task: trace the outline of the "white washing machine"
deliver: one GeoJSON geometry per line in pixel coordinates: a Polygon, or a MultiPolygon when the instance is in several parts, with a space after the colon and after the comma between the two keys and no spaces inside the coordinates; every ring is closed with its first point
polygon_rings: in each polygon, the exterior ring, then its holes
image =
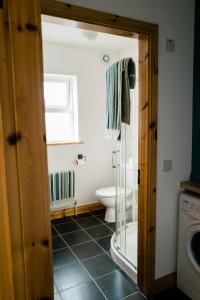
{"type": "Polygon", "coordinates": [[[177,287],[185,293],[189,297],[193,300],[200,300],[200,196],[199,198],[189,194],[183,193],[180,195],[179,214],[179,227],[178,250],[178,254],[177,277],[177,287]]]}

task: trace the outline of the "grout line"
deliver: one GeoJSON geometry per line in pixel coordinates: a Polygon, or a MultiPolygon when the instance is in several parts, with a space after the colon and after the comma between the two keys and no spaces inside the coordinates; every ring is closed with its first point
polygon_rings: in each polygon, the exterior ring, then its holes
{"type": "MultiPolygon", "coordinates": [[[[97,287],[100,291],[106,300],[108,300],[108,299],[105,295],[101,289],[95,281],[88,271],[84,266],[80,260],[77,256],[75,252],[67,245],[64,239],[63,239],[61,234],[59,234],[59,235],[64,242],[72,253],[76,258],[80,264],[84,269],[92,280],[97,287]]],[[[60,291],[59,292],[60,294],[60,291]]]]}
{"type": "Polygon", "coordinates": [[[97,280],[108,275],[113,273],[117,271],[118,270],[120,269],[115,269],[115,270],[105,274],[101,275],[97,277],[95,277],[95,280],[97,280]]]}
{"type": "Polygon", "coordinates": [[[59,294],[60,299],[63,300],[62,296],[61,296],[60,292],[55,295],[59,294]]]}
{"type": "MultiPolygon", "coordinates": [[[[78,260],[75,260],[75,261],[67,264],[64,264],[60,266],[55,268],[53,267],[53,271],[59,270],[60,268],[62,268],[62,267],[67,267],[77,263],[76,264],[80,262],[78,260]]],[[[57,287],[57,286],[56,287],[57,287]]],[[[58,289],[58,288],[57,289],[58,289]]]]}
{"type": "Polygon", "coordinates": [[[86,230],[98,227],[102,226],[102,224],[95,225],[90,227],[85,227],[85,228],[79,224],[79,226],[80,226],[86,230]]]}
{"type": "MultiPolygon", "coordinates": [[[[108,228],[113,232],[113,230],[108,227],[108,226],[95,216],[91,215],[90,217],[82,218],[85,219],[92,217],[91,216],[98,220],[100,223],[100,224],[84,228],[83,227],[77,220],[72,217],[70,218],[72,218],[72,222],[76,223],[79,227],[79,229],[75,230],[74,230],[68,233],[74,233],[72,232],[80,231],[80,227],[82,229],[86,229],[84,230],[94,228],[104,225],[108,228]]],[[[63,225],[63,224],[67,224],[69,222],[65,222],[63,223],[55,224],[51,225],[55,227],[54,229],[56,229],[56,226],[63,225]]],[[[65,234],[69,234],[67,233],[62,233],[65,234]]]]}
{"type": "MultiPolygon", "coordinates": [[[[64,235],[64,234],[68,234],[68,233],[60,233],[56,227],[54,228],[57,231],[58,235],[64,235]]],[[[71,231],[69,233],[73,233],[81,230],[80,228],[76,230],[71,231]]],[[[80,227],[80,226],[79,226],[80,227]]]]}
{"type": "Polygon", "coordinates": [[[108,237],[110,237],[111,239],[112,235],[112,234],[111,234],[97,238],[93,239],[95,240],[97,240],[95,241],[108,237]]]}
{"type": "MultiPolygon", "coordinates": [[[[71,247],[78,246],[92,241],[102,239],[108,237],[112,237],[112,235],[107,235],[100,238],[94,239],[92,239],[79,243],[75,244],[73,244],[70,245],[66,242],[70,248],[71,247]]],[[[82,229],[81,231],[83,231],[82,229]]],[[[64,236],[63,234],[62,236],[64,236]]]]}
{"type": "MultiPolygon", "coordinates": [[[[88,233],[85,228],[84,228],[74,219],[73,219],[75,223],[77,223],[81,229],[78,231],[82,231],[81,230],[87,234],[91,239],[91,240],[77,244],[69,246],[65,241],[61,234],[54,228],[58,234],[67,246],[68,247],[62,248],[64,249],[69,248],[69,249],[76,258],[78,260],[73,263],[67,265],[67,266],[71,265],[75,263],[80,263],[83,268],[85,269],[89,276],[92,280],[103,295],[104,296],[106,300],[108,300],[108,299],[103,292],[95,280],[97,280],[105,276],[113,273],[120,269],[120,267],[118,265],[119,268],[113,271],[102,275],[97,277],[94,279],[87,270],[82,263],[83,262],[96,257],[107,254],[110,257],[109,251],[107,251],[102,247],[98,244],[97,240],[107,237],[111,236],[111,235],[100,237],[95,240],[95,238],[88,233]],[[87,258],[86,259],[80,260],[71,248],[71,247],[83,244],[89,242],[92,241],[96,243],[103,251],[101,254],[87,258]]],[[[104,225],[108,228],[114,233],[114,231],[107,226],[106,225],[102,220],[98,219],[98,216],[94,215],[91,216],[93,216],[102,223],[101,225],[99,225],[89,228],[94,228],[102,225],[103,224],[104,225]]],[[[133,295],[139,292],[139,290],[137,290],[137,291],[126,296],[122,298],[120,298],[120,300],[124,300],[133,295]]],[[[75,287],[80,285],[85,283],[83,282],[79,284],[75,286],[75,287]]],[[[59,296],[62,298],[60,294],[60,292],[58,289],[59,296]]],[[[57,270],[62,267],[61,265],[61,267],[54,269],[57,270]]],[[[66,289],[66,290],[70,289],[70,288],[66,289]]],[[[64,289],[62,292],[65,291],[64,289]]],[[[56,250],[54,251],[59,251],[57,250],[56,250]]],[[[111,258],[113,261],[112,257],[111,258]]],[[[71,288],[75,288],[73,287],[72,287],[71,288]]]]}
{"type": "Polygon", "coordinates": [[[63,247],[58,249],[52,250],[52,253],[57,252],[61,250],[67,249],[67,247],[63,247]]]}
{"type": "MultiPolygon", "coordinates": [[[[69,247],[78,246],[92,241],[93,240],[89,240],[79,243],[70,245],[68,244],[69,247]]],[[[65,243],[67,243],[66,241],[65,243]]]]}
{"type": "MultiPolygon", "coordinates": [[[[67,247],[72,247],[81,245],[92,241],[97,240],[97,241],[104,238],[108,237],[112,237],[112,235],[107,235],[96,239],[92,238],[94,239],[89,238],[91,239],[80,243],[74,244],[69,245],[65,240],[65,243],[69,246],[67,247]]],[[[65,246],[64,248],[60,248],[60,249],[53,250],[53,252],[61,250],[66,248],[65,246]]],[[[65,238],[63,236],[66,234],[62,234],[60,235],[64,238],[63,239],[65,238]]],[[[82,231],[84,230],[79,230],[82,231]]],[[[99,243],[98,245],[100,246],[99,243]]],[[[109,252],[108,250],[107,252],[109,252]]]]}
{"type": "Polygon", "coordinates": [[[111,229],[110,228],[110,227],[106,225],[110,223],[105,223],[101,220],[98,218],[99,217],[94,215],[95,218],[97,219],[103,224],[110,230],[112,231],[112,233],[116,232],[111,229]]]}
{"type": "Polygon", "coordinates": [[[74,222],[77,222],[78,225],[82,227],[80,228],[84,228],[85,230],[98,227],[101,226],[102,226],[102,224],[105,225],[103,222],[95,217],[95,219],[97,219],[100,223],[100,224],[91,226],[89,227],[85,227],[85,228],[74,219],[74,222]]]}
{"type": "MultiPolygon", "coordinates": [[[[107,237],[111,237],[113,236],[109,234],[109,235],[104,236],[97,238],[96,239],[91,236],[87,231],[81,228],[81,229],[77,231],[81,231],[82,231],[87,234],[87,236],[91,239],[80,243],[79,243],[71,245],[68,245],[68,244],[65,240],[65,245],[66,243],[68,248],[69,247],[71,247],[81,245],[85,243],[92,242],[90,241],[95,241],[98,245],[98,246],[102,248],[101,245],[99,245],[97,241],[100,239],[102,239],[107,237]]],[[[57,235],[56,236],[52,236],[52,238],[55,237],[59,237],[59,235],[61,235],[64,240],[64,238],[63,236],[70,234],[74,232],[78,232],[76,231],[70,232],[71,233],[59,234],[59,232],[55,229],[57,233],[57,235]]],[[[66,249],[66,247],[63,247],[59,249],[52,250],[52,252],[54,252],[64,249],[66,249]]],[[[110,252],[108,251],[107,251],[104,249],[105,252],[110,252]]]]}
{"type": "Polygon", "coordinates": [[[105,249],[100,245],[98,244],[94,238],[95,237],[92,237],[83,227],[82,229],[92,240],[94,242],[102,249],[104,253],[106,253],[105,249]]]}
{"type": "Polygon", "coordinates": [[[106,254],[103,252],[94,256],[88,257],[80,260],[83,262],[84,262],[90,259],[104,255],[106,254]]]}
{"type": "Polygon", "coordinates": [[[137,293],[141,293],[138,291],[135,292],[130,294],[122,298],[119,299],[122,300],[126,299],[131,296],[137,293]]]}

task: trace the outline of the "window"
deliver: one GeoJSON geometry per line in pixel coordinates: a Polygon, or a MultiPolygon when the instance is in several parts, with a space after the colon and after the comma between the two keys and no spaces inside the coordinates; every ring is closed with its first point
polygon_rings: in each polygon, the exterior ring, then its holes
{"type": "Polygon", "coordinates": [[[77,94],[77,77],[73,76],[57,75],[45,74],[44,79],[44,89],[45,109],[46,131],[47,139],[47,143],[60,143],[78,141],[78,117],[77,94]]]}

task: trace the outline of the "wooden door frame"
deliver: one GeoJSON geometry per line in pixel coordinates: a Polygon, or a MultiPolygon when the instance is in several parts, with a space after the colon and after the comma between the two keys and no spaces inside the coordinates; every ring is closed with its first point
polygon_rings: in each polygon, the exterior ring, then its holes
{"type": "Polygon", "coordinates": [[[47,154],[45,136],[43,89],[43,72],[42,68],[41,37],[40,0],[29,1],[25,0],[13,1],[5,0],[0,2],[0,114],[1,118],[0,133],[0,172],[0,187],[4,188],[1,193],[0,203],[3,207],[0,220],[0,230],[4,229],[5,245],[0,242],[0,253],[5,252],[4,261],[0,274],[0,295],[4,294],[6,286],[10,295],[1,299],[9,299],[23,300],[32,299],[53,299],[52,255],[48,184],[47,171],[47,154]]]}
{"type": "Polygon", "coordinates": [[[7,187],[1,193],[0,203],[4,208],[0,222],[0,228],[6,228],[7,243],[5,248],[0,242],[0,253],[5,253],[5,263],[0,275],[1,282],[0,295],[5,292],[2,287],[8,285],[11,290],[9,297],[22,300],[29,299],[51,299],[53,295],[51,252],[51,240],[49,216],[48,182],[46,177],[47,167],[47,158],[45,138],[43,96],[42,80],[41,13],[47,15],[70,20],[78,27],[126,36],[139,38],[140,52],[139,74],[140,78],[140,105],[139,109],[140,119],[139,133],[140,137],[139,156],[141,175],[139,191],[138,229],[139,233],[138,244],[139,248],[138,257],[138,285],[141,291],[147,296],[154,292],[155,284],[155,241],[156,219],[156,158],[157,144],[156,140],[157,124],[157,79],[158,47],[158,26],[150,23],[135,20],[50,0],[21,0],[15,1],[3,0],[0,9],[1,42],[0,47],[0,109],[2,120],[0,128],[0,149],[4,155],[0,156],[1,174],[1,187],[7,187]],[[5,278],[1,274],[7,274],[8,283],[5,278]],[[3,219],[9,222],[3,223],[3,219]],[[37,262],[36,267],[33,263],[37,262]]]}
{"type": "Polygon", "coordinates": [[[157,25],[118,16],[68,4],[49,0],[41,0],[41,10],[42,14],[52,17],[62,18],[62,20],[57,19],[57,23],[63,23],[83,29],[87,29],[136,38],[138,38],[140,51],[139,58],[139,90],[140,95],[139,114],[140,118],[139,131],[139,137],[140,141],[139,150],[139,162],[140,176],[138,212],[138,285],[141,291],[147,296],[153,293],[154,289],[155,273],[155,239],[156,217],[156,180],[157,144],[156,140],[157,130],[157,80],[158,70],[157,66],[158,56],[158,27],[157,25]]]}

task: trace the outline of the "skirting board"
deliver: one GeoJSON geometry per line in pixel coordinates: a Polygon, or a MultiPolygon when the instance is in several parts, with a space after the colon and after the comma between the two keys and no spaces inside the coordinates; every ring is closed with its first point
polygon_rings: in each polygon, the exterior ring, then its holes
{"type": "Polygon", "coordinates": [[[65,216],[76,216],[80,214],[96,211],[106,208],[101,204],[99,203],[92,203],[94,204],[90,204],[77,206],[70,208],[64,209],[57,211],[52,212],[50,213],[51,219],[56,219],[61,218],[65,216]]]}
{"type": "Polygon", "coordinates": [[[163,277],[159,278],[155,280],[154,293],[155,294],[157,294],[161,292],[175,287],[176,286],[176,282],[177,276],[176,272],[169,274],[163,277]]]}

